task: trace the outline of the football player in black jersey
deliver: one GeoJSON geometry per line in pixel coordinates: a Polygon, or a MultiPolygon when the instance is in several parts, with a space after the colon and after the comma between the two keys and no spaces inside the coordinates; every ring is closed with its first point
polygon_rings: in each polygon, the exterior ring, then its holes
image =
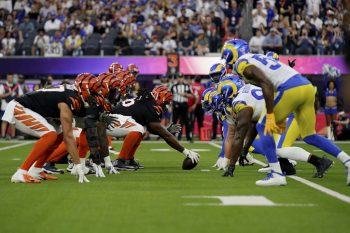
{"type": "Polygon", "coordinates": [[[85,176],[79,160],[78,152],[76,142],[73,133],[72,124],[74,116],[81,117],[95,118],[99,115],[98,110],[90,107],[91,103],[94,98],[92,95],[99,92],[100,85],[92,74],[85,73],[77,76],[76,85],[61,85],[56,87],[46,88],[30,93],[24,95],[10,102],[4,115],[3,120],[15,125],[17,129],[40,139],[34,145],[32,150],[20,168],[11,178],[11,182],[39,183],[41,179],[58,179],[55,177],[49,176],[42,171],[42,167],[53,150],[59,145],[62,140],[64,141],[75,165],[76,165],[73,173],[77,175],[79,182],[89,182],[85,176]],[[57,123],[61,124],[63,134],[49,119],[58,119],[57,123]]]}
{"type": "MultiPolygon", "coordinates": [[[[164,86],[158,86],[153,89],[151,93],[145,90],[140,90],[136,98],[124,100],[114,108],[112,116],[118,117],[118,115],[129,116],[137,123],[148,128],[146,129],[154,134],[158,135],[165,140],[167,144],[176,150],[182,153],[187,157],[188,157],[194,162],[198,162],[200,155],[183,147],[177,140],[172,133],[171,133],[160,123],[163,111],[167,107],[165,106],[172,102],[172,94],[168,88],[164,86]]],[[[141,132],[131,132],[125,137],[123,145],[118,158],[114,163],[118,168],[118,163],[124,163],[126,159],[133,162],[135,153],[142,140],[143,136],[141,132]]],[[[128,127],[127,125],[111,125],[112,128],[118,128],[128,127]]]]}

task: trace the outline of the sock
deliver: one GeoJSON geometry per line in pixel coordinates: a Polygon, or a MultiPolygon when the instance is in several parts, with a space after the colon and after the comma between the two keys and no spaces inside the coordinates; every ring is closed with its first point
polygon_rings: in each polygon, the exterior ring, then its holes
{"type": "Polygon", "coordinates": [[[303,139],[305,142],[318,148],[330,154],[336,158],[341,151],[339,147],[338,147],[333,143],[327,139],[323,137],[316,134],[315,134],[308,136],[303,139]]]}
{"type": "Polygon", "coordinates": [[[130,152],[130,158],[128,159],[134,159],[134,157],[135,153],[139,146],[143,138],[144,134],[143,134],[135,144],[133,148],[130,152]]]}
{"type": "Polygon", "coordinates": [[[331,139],[331,127],[329,126],[327,126],[327,138],[330,139],[331,139]]]}
{"type": "Polygon", "coordinates": [[[256,127],[261,141],[263,153],[266,157],[269,163],[277,163],[278,161],[276,151],[276,147],[275,142],[273,136],[269,135],[264,135],[264,130],[265,126],[266,125],[258,123],[256,127]]]}
{"type": "Polygon", "coordinates": [[[276,150],[278,156],[282,158],[284,158],[301,161],[307,162],[310,155],[310,153],[303,149],[298,147],[285,147],[276,150]]]}
{"type": "Polygon", "coordinates": [[[311,154],[311,155],[307,162],[315,166],[315,167],[318,166],[320,158],[316,156],[311,154]]]}
{"type": "Polygon", "coordinates": [[[58,135],[55,142],[50,146],[48,148],[44,154],[38,158],[38,159],[35,164],[35,167],[40,168],[42,168],[46,162],[47,162],[49,157],[56,148],[60,145],[63,140],[63,133],[58,135]]]}
{"type": "Polygon", "coordinates": [[[54,144],[57,138],[57,133],[55,132],[49,132],[41,137],[34,145],[32,150],[24,162],[21,167],[21,169],[28,171],[31,166],[41,157],[44,156],[46,157],[45,154],[50,147],[54,144]]]}
{"type": "Polygon", "coordinates": [[[141,138],[142,140],[142,135],[140,132],[136,132],[135,131],[128,133],[124,140],[122,147],[117,159],[119,160],[122,159],[129,159],[134,147],[138,142],[140,139],[141,138]]]}
{"type": "Polygon", "coordinates": [[[343,151],[341,151],[337,156],[337,157],[344,165],[349,166],[350,166],[350,156],[343,151]]]}
{"type": "Polygon", "coordinates": [[[82,131],[79,137],[78,142],[79,140],[78,146],[79,144],[78,149],[78,153],[80,158],[86,158],[86,156],[89,150],[89,148],[86,136],[86,130],[82,130],[82,131]]]}
{"type": "Polygon", "coordinates": [[[277,163],[269,163],[270,168],[275,172],[282,174],[283,174],[281,170],[281,168],[279,162],[275,162],[277,163]]]}
{"type": "Polygon", "coordinates": [[[68,154],[67,149],[64,142],[61,142],[61,143],[51,154],[47,160],[47,161],[52,162],[57,162],[66,155],[68,154]]]}

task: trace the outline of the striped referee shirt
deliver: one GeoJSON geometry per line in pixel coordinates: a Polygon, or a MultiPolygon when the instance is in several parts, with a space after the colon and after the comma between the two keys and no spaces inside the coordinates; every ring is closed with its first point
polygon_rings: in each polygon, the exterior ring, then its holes
{"type": "Polygon", "coordinates": [[[189,98],[179,95],[185,93],[192,94],[192,93],[191,89],[189,85],[184,83],[182,84],[176,83],[178,84],[174,84],[171,88],[171,92],[173,93],[173,101],[179,103],[187,103],[189,98]]]}

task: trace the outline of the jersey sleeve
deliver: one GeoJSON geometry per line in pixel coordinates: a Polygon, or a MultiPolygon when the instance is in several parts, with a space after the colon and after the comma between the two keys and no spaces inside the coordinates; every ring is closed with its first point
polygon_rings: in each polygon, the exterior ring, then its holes
{"type": "Polygon", "coordinates": [[[144,113],[145,121],[147,124],[150,123],[155,122],[159,122],[161,121],[162,113],[162,108],[159,106],[155,104],[148,104],[147,110],[144,113]]]}
{"type": "Polygon", "coordinates": [[[252,65],[253,64],[250,64],[248,60],[244,58],[243,58],[241,59],[240,59],[235,63],[234,68],[235,73],[237,73],[240,77],[244,77],[244,72],[246,68],[252,65]]]}
{"type": "Polygon", "coordinates": [[[250,107],[252,106],[247,105],[247,103],[246,102],[242,100],[237,100],[239,101],[233,101],[232,104],[233,111],[236,115],[237,114],[241,111],[246,108],[250,107]]]}

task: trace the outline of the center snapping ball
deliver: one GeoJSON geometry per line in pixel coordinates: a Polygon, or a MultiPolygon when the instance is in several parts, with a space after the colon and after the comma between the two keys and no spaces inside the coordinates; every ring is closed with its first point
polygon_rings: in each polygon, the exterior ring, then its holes
{"type": "Polygon", "coordinates": [[[195,162],[194,164],[191,159],[187,157],[183,160],[182,169],[185,170],[190,170],[196,167],[198,163],[195,162]]]}

